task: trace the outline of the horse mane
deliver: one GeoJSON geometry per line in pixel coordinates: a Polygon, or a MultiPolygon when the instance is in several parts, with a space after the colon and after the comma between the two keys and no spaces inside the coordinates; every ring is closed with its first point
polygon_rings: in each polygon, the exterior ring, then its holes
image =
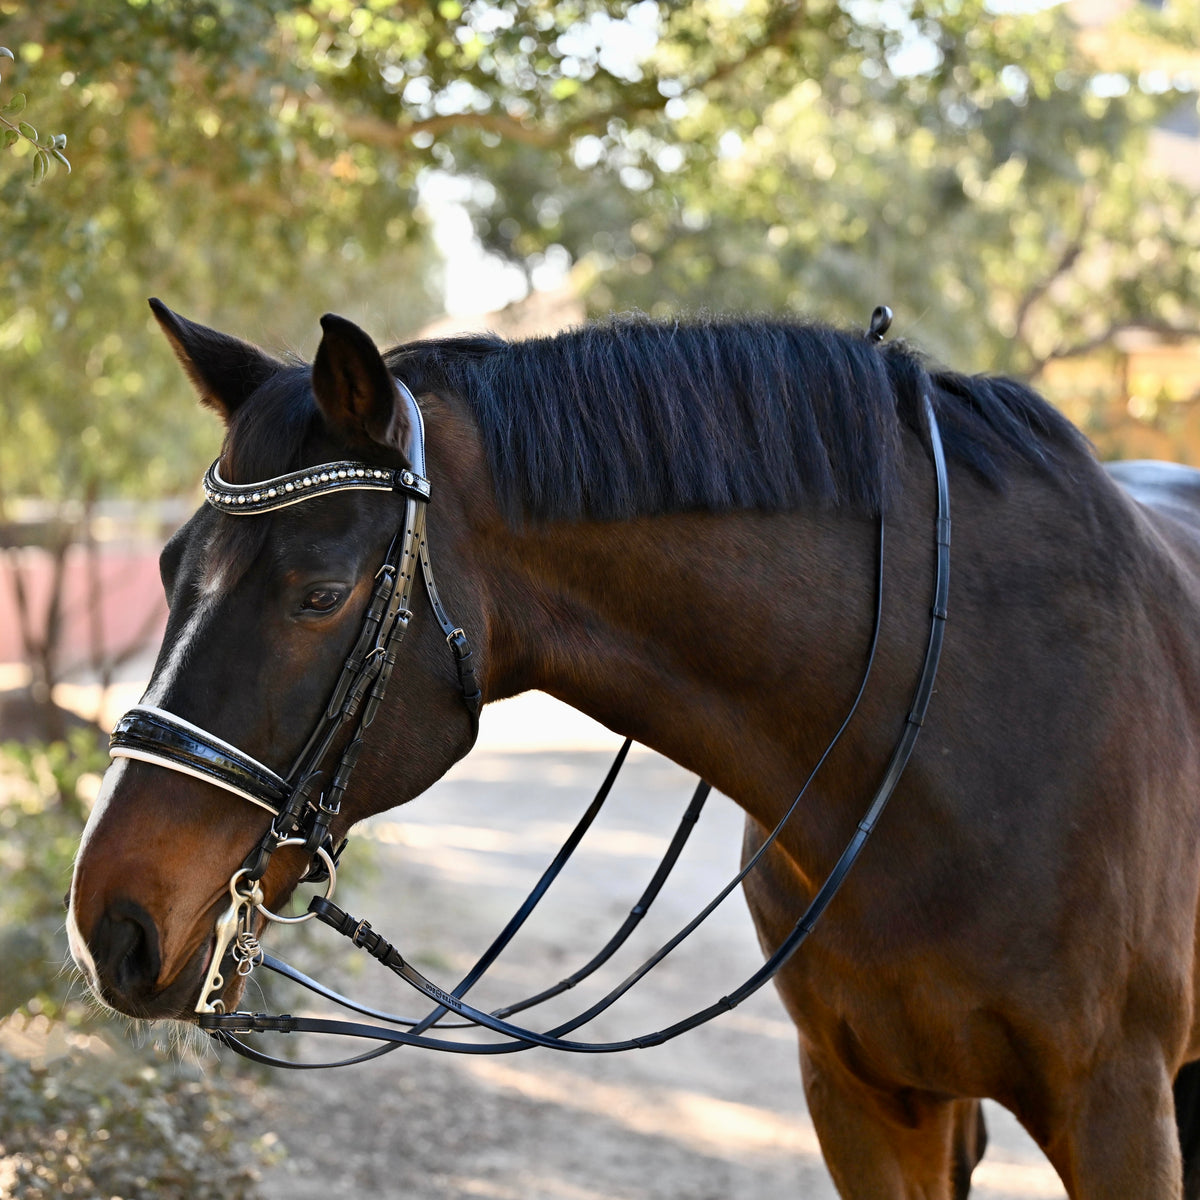
{"type": "Polygon", "coordinates": [[[672,322],[623,315],[548,337],[509,342],[493,335],[410,342],[387,353],[388,366],[415,392],[450,393],[466,402],[478,423],[502,508],[514,519],[614,519],[681,511],[777,510],[809,505],[846,508],[871,514],[886,510],[897,490],[901,426],[923,429],[922,390],[930,389],[948,455],[999,489],[1016,463],[1050,472],[1089,450],[1083,435],[1033,390],[1011,379],[928,370],[920,355],[900,341],[877,347],[860,335],[821,324],[779,320],[698,318],[672,322]]]}

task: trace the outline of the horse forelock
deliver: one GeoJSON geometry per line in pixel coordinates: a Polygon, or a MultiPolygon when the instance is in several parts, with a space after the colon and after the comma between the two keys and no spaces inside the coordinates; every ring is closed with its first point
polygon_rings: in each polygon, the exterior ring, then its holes
{"type": "Polygon", "coordinates": [[[402,345],[386,356],[391,367],[413,391],[451,393],[468,405],[479,428],[501,505],[512,519],[616,519],[681,511],[776,510],[818,505],[872,514],[885,510],[899,490],[899,451],[903,426],[924,427],[920,395],[928,389],[946,426],[948,454],[999,488],[1015,462],[1051,469],[1085,448],[1082,437],[1045,400],[1016,381],[930,372],[919,354],[900,342],[877,348],[858,333],[787,320],[694,318],[686,321],[656,321],[638,316],[613,318],[551,337],[509,342],[493,337],[443,339],[402,345]]]}
{"type": "Polygon", "coordinates": [[[222,450],[221,463],[223,476],[231,483],[248,483],[282,474],[305,465],[302,459],[305,445],[323,424],[312,395],[310,369],[298,363],[278,372],[231,414],[222,450]]]}
{"type": "MultiPolygon", "coordinates": [[[[305,448],[323,424],[312,396],[309,367],[297,364],[276,374],[231,415],[221,453],[221,475],[230,483],[249,483],[285,474],[305,466],[305,448]]],[[[202,597],[212,597],[235,586],[265,549],[273,519],[270,513],[241,518],[220,514],[207,537],[198,588],[202,597]]]]}

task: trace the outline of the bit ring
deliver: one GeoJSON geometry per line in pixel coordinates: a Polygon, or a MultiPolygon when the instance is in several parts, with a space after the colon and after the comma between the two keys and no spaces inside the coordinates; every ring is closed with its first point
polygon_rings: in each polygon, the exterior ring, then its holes
{"type": "MultiPolygon", "coordinates": [[[[284,924],[298,924],[314,918],[316,914],[310,911],[296,916],[282,916],[266,908],[264,904],[260,902],[253,907],[268,921],[284,924]]],[[[318,846],[314,855],[321,859],[328,873],[327,887],[324,898],[328,899],[333,894],[336,884],[336,867],[332,857],[323,846],[318,846]]],[[[306,839],[297,837],[285,839],[276,845],[275,850],[294,845],[304,846],[306,839]]]]}

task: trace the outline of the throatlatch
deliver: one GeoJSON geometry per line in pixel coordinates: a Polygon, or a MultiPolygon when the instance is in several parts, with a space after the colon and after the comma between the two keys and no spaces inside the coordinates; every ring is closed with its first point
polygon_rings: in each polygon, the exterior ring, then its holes
{"type": "MultiPolygon", "coordinates": [[[[410,470],[394,471],[351,461],[326,464],[253,484],[228,485],[214,464],[204,479],[207,501],[232,516],[254,516],[338,490],[359,489],[401,492],[407,498],[404,523],[390,546],[356,644],[308,741],[285,777],[249,755],[164,710],[139,705],[124,716],[113,735],[112,756],[135,758],[204,779],[272,813],[271,826],[229,883],[230,905],[217,924],[215,952],[196,1010],[199,1026],[246,1058],[286,1068],[313,1069],[364,1061],[406,1045],[469,1054],[513,1053],[536,1046],[581,1053],[608,1053],[663,1043],[737,1006],[774,977],[810,933],[859,856],[910,760],[932,696],[948,613],[950,526],[948,475],[938,424],[926,379],[921,397],[936,479],[935,566],[930,629],[923,665],[905,725],[863,818],[806,910],[761,968],[731,993],[661,1030],[612,1042],[583,1041],[568,1037],[611,1006],[692,933],[749,874],[780,835],[857,711],[873,666],[883,606],[884,518],[880,516],[874,621],[862,681],[843,723],[775,828],[732,880],[685,926],[617,986],[579,1015],[544,1031],[517,1024],[509,1019],[571,989],[609,960],[639,924],[679,857],[710,790],[702,780],[644,891],[614,936],[581,967],[550,988],[490,1013],[464,999],[516,934],[583,839],[608,795],[631,746],[626,740],[591,804],[517,912],[468,973],[448,992],[427,978],[371,925],[333,904],[337,855],[328,834],[397,658],[399,643],[412,615],[410,605],[418,564],[433,611],[456,662],[460,691],[475,729],[481,702],[466,634],[448,618],[436,588],[425,537],[425,507],[432,493],[425,471],[423,422],[409,389],[397,380],[398,394],[410,411],[410,470]],[[263,952],[254,934],[255,913],[270,921],[320,920],[348,938],[423,995],[434,1007],[417,1019],[360,1005],[263,952]],[[259,963],[332,1002],[385,1024],[244,1012],[224,1013],[221,999],[227,960],[243,975],[259,963]],[[259,883],[272,853],[287,845],[302,846],[315,862],[305,880],[327,884],[301,916],[284,918],[265,909],[259,883]],[[314,1032],[361,1038],[381,1043],[364,1053],[335,1062],[299,1063],[265,1054],[235,1038],[234,1034],[314,1032]],[[498,1041],[456,1041],[430,1033],[463,1028],[489,1030],[498,1041]],[[327,789],[317,790],[333,747],[350,730],[327,789]]],[[[867,339],[879,343],[890,324],[891,312],[883,306],[873,314],[867,339]]]]}

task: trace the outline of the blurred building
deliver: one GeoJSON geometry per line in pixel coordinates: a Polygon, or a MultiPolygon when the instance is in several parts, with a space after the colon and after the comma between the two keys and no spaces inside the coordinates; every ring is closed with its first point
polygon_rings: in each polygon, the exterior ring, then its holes
{"type": "MultiPolygon", "coordinates": [[[[1105,350],[1048,364],[1039,380],[1075,421],[1085,428],[1105,457],[1124,458],[1147,457],[1180,460],[1200,466],[1200,331],[1165,332],[1160,328],[1132,326],[1119,331],[1105,350]]],[[[1068,0],[1068,12],[1079,28],[1080,45],[1099,68],[1141,70],[1151,88],[1186,79],[1194,95],[1200,88],[1200,53],[1131,36],[1120,20],[1141,4],[1160,11],[1172,4],[1195,3],[1191,0],[1068,0]]],[[[1150,137],[1150,168],[1194,191],[1200,206],[1200,109],[1195,98],[1187,98],[1161,122],[1150,137]]]]}

